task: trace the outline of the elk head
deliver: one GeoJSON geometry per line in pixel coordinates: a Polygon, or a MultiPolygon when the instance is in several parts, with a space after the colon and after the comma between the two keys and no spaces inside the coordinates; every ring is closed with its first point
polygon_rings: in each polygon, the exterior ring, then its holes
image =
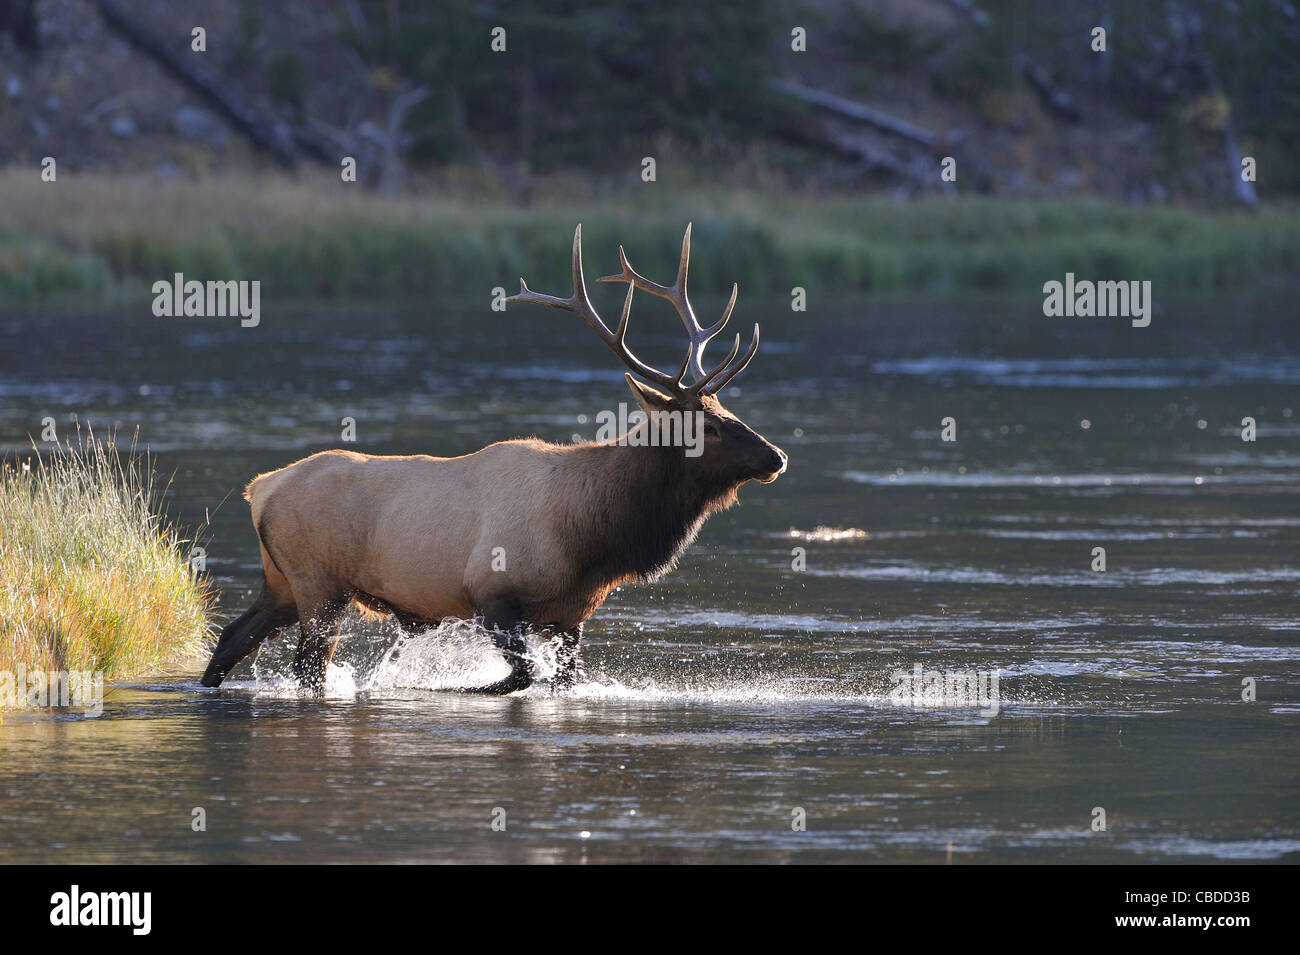
{"type": "Polygon", "coordinates": [[[574,231],[572,261],[574,294],[568,299],[532,292],[521,277],[519,292],[506,301],[535,304],[569,311],[579,316],[631,371],[625,375],[635,400],[647,417],[646,427],[656,428],[675,413],[702,422],[703,450],[690,466],[719,486],[734,486],[751,479],[766,483],[773,481],[786,469],[787,455],[725,408],[716,396],[754,358],[759,342],[759,326],[755,324],[751,344],[738,360],[742,337],[738,334],[728,357],[706,372],[702,359],[705,348],[726,326],[736,302],[739,287],[735,285],[720,320],[705,329],[697,319],[687,293],[691,224],[686,227],[676,281],[669,287],[648,280],[632,268],[620,244],[621,273],[602,277],[597,281],[626,283],[628,288],[617,329],[612,331],[596,312],[587,295],[582,265],[581,224],[574,231]],[[689,341],[687,352],[676,374],[666,373],[640,360],[626,343],[631,304],[636,288],[671,302],[685,326],[689,341]]]}

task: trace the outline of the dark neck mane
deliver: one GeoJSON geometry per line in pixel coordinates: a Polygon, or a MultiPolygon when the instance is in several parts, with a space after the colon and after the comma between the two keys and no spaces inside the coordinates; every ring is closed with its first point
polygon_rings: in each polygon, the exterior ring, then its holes
{"type": "Polygon", "coordinates": [[[563,532],[578,576],[592,583],[614,583],[632,578],[650,581],[671,570],[684,550],[693,542],[704,520],[715,511],[730,506],[736,500],[736,486],[721,483],[695,464],[700,460],[686,458],[681,447],[634,447],[614,442],[571,447],[566,455],[569,480],[563,482],[571,496],[564,504],[563,532]]]}

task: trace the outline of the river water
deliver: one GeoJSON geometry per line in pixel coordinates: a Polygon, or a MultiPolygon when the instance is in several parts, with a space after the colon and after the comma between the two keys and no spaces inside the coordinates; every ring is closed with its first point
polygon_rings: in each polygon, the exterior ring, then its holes
{"type": "MultiPolygon", "coordinates": [[[[1300,345],[1291,288],[1160,304],[1148,329],[1117,319],[1045,319],[1039,300],[871,301],[785,313],[741,302],[736,324],[762,319],[763,347],[723,401],[790,455],[789,472],[772,485],[743,488],[740,506],[713,518],[672,576],[615,593],[587,625],[587,683],[557,696],[544,683],[508,698],[480,698],[439,689],[501,666],[474,628],[453,625],[404,637],[393,627],[349,624],[324,699],[300,697],[285,674],[295,634],[272,644],[217,692],[198,688],[198,672],[110,685],[102,716],[11,712],[0,727],[0,862],[580,861],[1233,862],[1300,860],[1300,345]],[[898,692],[920,675],[976,676],[981,697],[898,692]],[[1256,441],[1241,440],[1245,417],[1255,419],[1256,441]]],[[[629,399],[617,364],[572,315],[536,310],[267,306],[256,329],[232,319],[154,319],[145,308],[59,313],[15,309],[0,317],[0,445],[19,454],[46,414],[138,436],[174,481],[168,511],[190,525],[209,520],[206,546],[224,617],[247,606],[259,581],[255,540],[239,490],[251,476],[325,447],[457,455],[509,436],[593,437],[596,414],[629,399]],[[355,419],[357,442],[341,444],[343,418],[355,419]]],[[[677,320],[642,302],[631,334],[644,358],[676,367],[677,320]]]]}

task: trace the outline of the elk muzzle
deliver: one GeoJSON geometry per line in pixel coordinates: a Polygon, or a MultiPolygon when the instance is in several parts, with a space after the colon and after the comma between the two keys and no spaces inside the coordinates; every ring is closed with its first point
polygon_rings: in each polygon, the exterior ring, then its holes
{"type": "Polygon", "coordinates": [[[776,480],[786,469],[788,461],[787,455],[779,448],[774,445],[768,444],[766,448],[767,455],[765,464],[759,467],[759,471],[755,478],[759,483],[768,484],[776,480]]]}

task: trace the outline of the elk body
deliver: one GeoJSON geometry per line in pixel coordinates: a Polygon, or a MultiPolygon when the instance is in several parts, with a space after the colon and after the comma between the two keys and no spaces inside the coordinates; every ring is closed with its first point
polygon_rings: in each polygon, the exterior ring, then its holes
{"type": "Polygon", "coordinates": [[[738,488],[747,481],[773,482],[786,468],[786,455],[724,408],[715,394],[748,364],[758,348],[759,330],[741,358],[739,334],[727,359],[706,372],[701,360],[705,347],[724,327],[736,302],[736,286],[719,322],[704,329],[695,316],[686,291],[691,229],[686,230],[676,282],[661,287],[634,272],[620,246],[621,273],[600,279],[629,285],[619,324],[612,331],[590,304],[583,277],[580,225],[573,241],[573,295],[567,299],[534,293],[525,284],[509,300],[575,312],[628,367],[627,382],[647,418],[632,430],[665,428],[674,415],[696,415],[703,427],[702,451],[691,457],[681,445],[628,434],[611,441],[557,445],[534,439],[502,441],[461,457],[377,456],[337,450],[322,452],[253,479],[246,491],[260,545],[265,584],[251,608],[224,628],[201,683],[217,687],[235,666],[267,639],[297,622],[302,631],[293,667],[300,683],[321,688],[343,614],[351,606],[393,614],[404,628],[480,616],[512,668],[509,676],[479,691],[505,694],[529,686],[535,668],[523,650],[527,630],[560,640],[555,686],[569,687],[579,678],[581,627],[613,589],[625,583],[652,580],[671,569],[709,515],[735,502],[738,488]],[[636,289],[670,300],[686,327],[690,346],[677,374],[666,373],[640,361],[625,343],[631,304],[636,289]]]}

